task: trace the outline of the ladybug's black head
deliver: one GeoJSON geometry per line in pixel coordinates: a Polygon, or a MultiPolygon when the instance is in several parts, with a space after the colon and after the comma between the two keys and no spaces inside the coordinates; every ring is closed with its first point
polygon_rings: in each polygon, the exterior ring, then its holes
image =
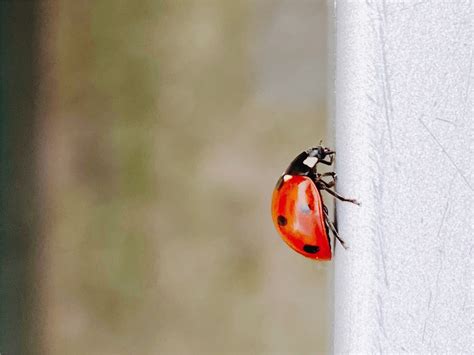
{"type": "Polygon", "coordinates": [[[316,166],[318,162],[322,160],[328,155],[334,154],[334,151],[320,145],[319,146],[310,148],[304,151],[297,156],[292,162],[287,169],[284,174],[293,175],[313,176],[316,171],[316,166]]]}

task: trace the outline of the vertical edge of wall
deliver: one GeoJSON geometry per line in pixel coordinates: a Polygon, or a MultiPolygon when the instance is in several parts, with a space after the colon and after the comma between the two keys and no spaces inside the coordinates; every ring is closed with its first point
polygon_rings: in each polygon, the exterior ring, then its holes
{"type": "Polygon", "coordinates": [[[0,1],[0,354],[38,354],[35,317],[37,293],[37,260],[36,256],[37,248],[40,244],[37,233],[38,221],[38,205],[36,184],[37,168],[37,160],[35,143],[37,72],[36,31],[36,1],[0,1]]]}
{"type": "Polygon", "coordinates": [[[341,0],[336,3],[336,63],[335,132],[337,156],[338,187],[339,193],[360,199],[361,207],[341,202],[337,204],[339,230],[349,247],[348,251],[336,246],[335,288],[334,353],[436,352],[469,353],[474,347],[472,333],[473,326],[472,265],[474,244],[473,233],[473,151],[474,147],[472,69],[473,37],[473,14],[471,2],[465,1],[416,2],[412,1],[357,1],[341,0]]]}
{"type": "MultiPolygon", "coordinates": [[[[335,97],[334,93],[335,89],[335,69],[336,65],[335,46],[336,43],[335,38],[336,31],[335,30],[335,0],[326,0],[327,32],[327,43],[326,47],[327,51],[327,61],[326,66],[327,70],[326,79],[326,114],[328,118],[326,131],[327,141],[323,144],[329,147],[334,147],[335,118],[335,97]]],[[[334,323],[334,295],[334,262],[328,267],[328,282],[327,286],[328,298],[328,308],[329,316],[328,318],[332,327],[334,323]]],[[[334,335],[331,330],[327,342],[330,353],[334,353],[334,335]]],[[[330,211],[331,215],[333,215],[334,208],[333,199],[329,198],[324,201],[330,211]]]]}

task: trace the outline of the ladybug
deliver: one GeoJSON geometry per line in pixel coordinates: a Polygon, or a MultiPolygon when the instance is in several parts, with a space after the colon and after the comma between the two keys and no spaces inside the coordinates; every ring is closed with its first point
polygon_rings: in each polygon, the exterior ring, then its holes
{"type": "Polygon", "coordinates": [[[272,217],[276,228],[282,238],[292,249],[306,257],[317,260],[330,260],[332,256],[329,234],[329,228],[345,249],[344,241],[339,237],[336,227],[329,219],[328,210],[323,201],[321,191],[324,190],[338,199],[360,205],[356,200],[343,197],[331,189],[335,186],[336,174],[332,172],[321,174],[317,172],[317,164],[333,165],[335,151],[320,145],[308,149],[297,156],[278,180],[274,189],[272,199],[272,217]],[[322,179],[328,177],[332,179],[328,182],[322,179]]]}

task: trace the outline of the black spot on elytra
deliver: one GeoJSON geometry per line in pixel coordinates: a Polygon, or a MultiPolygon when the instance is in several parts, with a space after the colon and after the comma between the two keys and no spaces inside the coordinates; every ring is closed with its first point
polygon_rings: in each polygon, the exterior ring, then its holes
{"type": "Polygon", "coordinates": [[[277,217],[277,221],[280,226],[285,226],[287,224],[287,220],[284,216],[280,215],[277,217]]]}
{"type": "Polygon", "coordinates": [[[307,244],[303,246],[303,250],[308,253],[313,254],[318,253],[320,249],[319,246],[309,245],[308,246],[307,244]]]}

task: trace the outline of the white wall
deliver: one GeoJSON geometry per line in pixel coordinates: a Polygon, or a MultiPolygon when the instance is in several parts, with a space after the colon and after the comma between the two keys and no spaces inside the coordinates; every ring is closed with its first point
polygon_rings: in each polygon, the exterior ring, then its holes
{"type": "Polygon", "coordinates": [[[340,233],[350,247],[346,252],[339,247],[336,257],[334,352],[393,353],[400,352],[431,353],[474,353],[473,253],[474,151],[472,68],[473,38],[473,12],[471,1],[345,1],[336,3],[336,94],[335,101],[338,189],[342,194],[358,198],[362,203],[362,207],[338,203],[338,218],[340,233]]]}

